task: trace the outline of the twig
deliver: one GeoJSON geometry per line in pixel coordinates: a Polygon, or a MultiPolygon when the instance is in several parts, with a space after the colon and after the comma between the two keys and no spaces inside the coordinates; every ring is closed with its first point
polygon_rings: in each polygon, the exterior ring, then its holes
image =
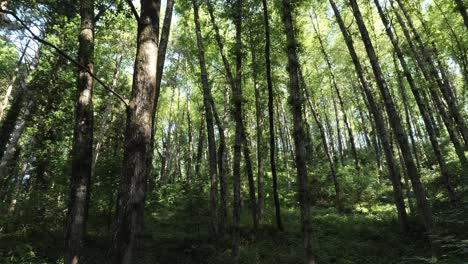
{"type": "Polygon", "coordinates": [[[12,16],[31,34],[33,39],[43,44],[52,48],[60,55],[74,64],[78,67],[84,70],[103,87],[107,90],[112,93],[120,99],[124,104],[127,108],[128,105],[127,101],[118,93],[112,89],[101,80],[92,72],[86,67],[82,65],[53,44],[43,39],[32,32],[32,31],[14,12],[6,10],[1,10],[0,8],[0,13],[3,13],[8,14],[12,16]]]}

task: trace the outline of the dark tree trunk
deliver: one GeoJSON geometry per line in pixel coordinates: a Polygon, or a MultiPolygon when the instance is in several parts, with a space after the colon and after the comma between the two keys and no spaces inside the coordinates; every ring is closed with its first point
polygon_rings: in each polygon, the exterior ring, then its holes
{"type": "MultiPolygon", "coordinates": [[[[329,0],[334,12],[337,21],[346,43],[360,82],[368,104],[368,108],[373,117],[377,133],[381,141],[386,160],[390,178],[393,186],[394,201],[397,209],[400,228],[401,232],[407,232],[408,228],[407,216],[401,188],[401,180],[400,175],[397,170],[396,163],[390,143],[389,136],[386,130],[384,120],[381,112],[377,104],[368,82],[365,78],[363,69],[353,45],[353,41],[351,35],[349,34],[336,4],[333,0],[329,0]]],[[[374,145],[378,145],[376,141],[374,145]]]]}
{"type": "Polygon", "coordinates": [[[194,17],[198,50],[198,56],[201,72],[201,79],[203,87],[203,100],[205,111],[206,126],[208,134],[208,155],[210,179],[210,227],[210,232],[213,238],[217,237],[218,231],[217,197],[218,188],[217,187],[218,183],[217,164],[216,145],[214,131],[214,123],[211,102],[211,88],[209,83],[205,60],[205,54],[199,21],[198,8],[196,1],[193,1],[194,17]]]}
{"type": "Polygon", "coordinates": [[[137,45],[137,52],[135,60],[131,99],[127,109],[127,122],[125,134],[124,157],[119,193],[117,215],[112,237],[111,258],[112,263],[128,264],[133,262],[133,254],[138,236],[142,229],[145,196],[151,155],[152,112],[154,101],[154,95],[156,87],[156,71],[158,48],[159,18],[160,0],[141,0],[141,14],[138,22],[137,45]]]}
{"type": "MultiPolygon", "coordinates": [[[[93,104],[92,100],[94,80],[90,73],[83,69],[80,69],[79,74],[75,110],[75,120],[72,153],[72,173],[70,181],[70,192],[66,224],[65,229],[65,256],[64,260],[66,264],[79,263],[80,256],[83,244],[83,237],[86,231],[86,226],[88,214],[90,194],[93,154],[93,104]]],[[[78,62],[92,73],[94,70],[94,0],[80,0],[80,7],[81,25],[79,37],[79,41],[78,62]]]]}
{"type": "Polygon", "coordinates": [[[353,10],[353,14],[355,18],[368,56],[371,63],[373,72],[388,115],[389,122],[402,153],[406,169],[411,180],[414,189],[419,210],[428,235],[432,235],[433,229],[432,213],[426,197],[426,193],[422,184],[419,173],[415,164],[410,148],[407,135],[402,126],[401,120],[398,114],[393,100],[389,92],[388,86],[382,71],[376,54],[365,25],[356,0],[350,0],[351,6],[353,10]]]}
{"type": "Polygon", "coordinates": [[[467,9],[464,4],[463,1],[464,0],[455,0],[455,1],[457,5],[457,9],[458,9],[460,13],[463,18],[465,26],[468,30],[468,14],[467,9]]]}
{"type": "MultiPolygon", "coordinates": [[[[233,18],[235,27],[236,35],[235,55],[236,61],[236,78],[235,83],[232,81],[232,97],[234,112],[235,129],[234,146],[233,169],[233,233],[232,256],[234,260],[234,263],[239,263],[240,231],[240,222],[241,192],[240,188],[241,178],[240,164],[241,162],[241,149],[243,141],[243,132],[242,99],[242,86],[242,41],[241,37],[242,23],[242,8],[243,0],[236,0],[234,8],[234,16],[233,18]]],[[[228,72],[228,68],[226,66],[226,72],[228,72]]],[[[225,60],[225,66],[228,65],[225,60]]]]}
{"type": "Polygon", "coordinates": [[[297,180],[301,217],[301,221],[305,259],[304,263],[309,264],[315,264],[316,262],[312,245],[312,228],[310,216],[310,201],[308,193],[308,175],[306,162],[305,135],[303,127],[302,107],[302,99],[299,81],[299,70],[300,66],[296,52],[297,46],[294,31],[291,2],[288,0],[282,0],[282,15],[287,41],[288,68],[289,76],[289,92],[290,96],[289,100],[293,117],[293,124],[294,128],[293,133],[296,153],[295,158],[297,173],[297,180]]]}

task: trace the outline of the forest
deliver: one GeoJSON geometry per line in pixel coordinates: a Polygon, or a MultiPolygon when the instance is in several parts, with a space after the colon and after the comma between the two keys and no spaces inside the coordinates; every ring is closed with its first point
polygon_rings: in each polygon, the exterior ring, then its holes
{"type": "Polygon", "coordinates": [[[461,264],[468,262],[468,0],[78,0],[0,0],[0,263],[9,264],[133,264],[217,264],[296,263],[315,264],[422,264],[426,263],[461,264]]]}

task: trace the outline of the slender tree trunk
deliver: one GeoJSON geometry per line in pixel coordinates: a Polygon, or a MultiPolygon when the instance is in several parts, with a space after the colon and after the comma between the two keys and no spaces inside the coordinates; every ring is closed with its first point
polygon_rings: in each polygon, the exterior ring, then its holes
{"type": "Polygon", "coordinates": [[[203,155],[203,151],[204,147],[203,148],[204,143],[204,139],[206,134],[205,131],[205,116],[203,112],[200,119],[200,124],[198,140],[197,154],[195,168],[195,174],[199,180],[201,178],[201,174],[200,172],[203,155]]]}
{"type": "Polygon", "coordinates": [[[17,65],[13,73],[12,77],[8,86],[4,97],[3,102],[0,106],[0,120],[4,119],[3,118],[4,111],[8,105],[11,94],[15,85],[16,79],[19,74],[21,65],[24,57],[26,53],[29,46],[30,40],[29,40],[26,45],[21,55],[17,65]]]}
{"type": "Polygon", "coordinates": [[[152,112],[156,85],[156,71],[158,49],[159,17],[160,0],[141,0],[141,12],[138,23],[137,46],[137,52],[134,67],[133,83],[131,100],[127,109],[127,122],[125,136],[123,170],[120,186],[116,224],[112,236],[111,259],[113,263],[131,264],[138,234],[142,231],[143,216],[145,197],[151,155],[152,112]]]}
{"type": "Polygon", "coordinates": [[[289,84],[290,104],[293,117],[293,124],[294,128],[293,133],[296,153],[295,158],[297,173],[298,191],[301,216],[301,221],[305,259],[304,263],[309,264],[315,264],[316,262],[312,245],[312,226],[310,216],[310,201],[308,193],[308,175],[306,162],[305,137],[303,126],[302,107],[302,99],[299,81],[299,72],[300,66],[296,52],[297,46],[294,32],[291,1],[287,0],[282,0],[282,15],[287,41],[288,69],[290,82],[289,84]]]}
{"type": "MultiPolygon", "coordinates": [[[[338,23],[346,43],[360,82],[368,104],[368,108],[373,117],[377,133],[380,139],[387,163],[390,178],[393,188],[394,201],[397,209],[400,228],[401,232],[407,232],[408,228],[407,216],[401,188],[401,181],[400,174],[398,173],[396,163],[390,143],[389,137],[385,127],[383,116],[377,104],[368,82],[365,78],[363,69],[353,45],[353,41],[351,35],[349,34],[336,4],[333,0],[329,0],[334,12],[336,20],[338,23]]],[[[377,141],[375,145],[377,146],[377,141]]]]}
{"type": "MultiPolygon", "coordinates": [[[[104,138],[105,133],[107,129],[108,124],[107,124],[109,119],[111,115],[113,101],[114,97],[113,98],[113,93],[109,93],[108,98],[104,112],[104,115],[99,131],[98,139],[96,145],[94,149],[93,156],[91,173],[92,177],[94,175],[95,167],[99,157],[100,151],[104,138]]],[[[111,87],[111,89],[113,89],[117,86],[118,76],[123,56],[120,56],[116,64],[116,68],[114,70],[112,82],[111,87]]]]}
{"type": "Polygon", "coordinates": [[[187,86],[187,90],[186,92],[187,96],[186,101],[187,99],[186,110],[187,115],[188,139],[187,161],[186,176],[186,180],[190,187],[190,185],[192,181],[193,175],[192,176],[193,170],[193,164],[192,166],[193,160],[193,127],[191,117],[191,97],[190,90],[187,86]]]}
{"type": "Polygon", "coordinates": [[[206,124],[208,135],[208,152],[210,180],[210,211],[211,215],[210,230],[212,236],[216,237],[218,233],[218,224],[217,201],[217,194],[218,190],[217,187],[218,183],[217,164],[216,147],[214,131],[214,125],[212,107],[210,103],[211,97],[211,88],[209,84],[207,71],[205,61],[205,53],[202,38],[198,14],[198,4],[193,0],[194,18],[198,49],[198,55],[201,72],[201,79],[203,87],[203,98],[205,113],[206,124]]]}
{"type": "MultiPolygon", "coordinates": [[[[83,245],[83,238],[85,234],[89,205],[93,156],[93,103],[92,98],[93,92],[94,80],[90,73],[82,69],[79,73],[76,102],[75,117],[75,124],[72,151],[72,173],[70,181],[70,192],[66,225],[65,228],[65,256],[64,260],[66,264],[73,264],[78,263],[83,245]]],[[[80,4],[81,26],[79,38],[78,62],[84,66],[92,73],[94,70],[94,0],[81,0],[80,4]]]]}
{"type": "Polygon", "coordinates": [[[388,86],[382,71],[376,54],[365,25],[356,0],[350,0],[351,6],[353,10],[353,14],[355,18],[368,56],[371,63],[375,78],[387,112],[389,122],[402,153],[406,169],[411,180],[415,192],[419,210],[428,235],[431,236],[433,232],[433,225],[431,209],[427,201],[426,194],[423,186],[409,146],[407,135],[402,126],[401,120],[396,110],[394,102],[389,93],[388,86]]]}
{"type": "Polygon", "coordinates": [[[261,96],[257,77],[257,73],[256,56],[255,49],[252,42],[251,43],[252,72],[253,78],[254,87],[255,95],[255,103],[256,125],[257,155],[257,186],[258,190],[257,205],[257,214],[258,220],[260,223],[262,216],[264,204],[264,184],[263,151],[263,142],[262,113],[261,96]]]}

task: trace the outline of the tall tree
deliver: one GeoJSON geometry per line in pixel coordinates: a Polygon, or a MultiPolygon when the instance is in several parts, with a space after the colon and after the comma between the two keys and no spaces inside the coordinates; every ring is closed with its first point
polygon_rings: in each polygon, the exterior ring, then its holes
{"type": "Polygon", "coordinates": [[[81,0],[80,5],[81,27],[80,25],[78,60],[79,64],[83,66],[79,72],[75,111],[75,121],[72,152],[72,173],[70,181],[70,192],[66,224],[65,229],[65,264],[72,264],[79,263],[88,215],[90,194],[91,180],[93,157],[93,92],[94,80],[92,75],[94,70],[94,29],[95,25],[94,8],[94,0],[81,0]]]}
{"type": "Polygon", "coordinates": [[[134,65],[134,69],[131,99],[127,109],[127,122],[125,134],[123,170],[120,183],[117,216],[112,238],[111,253],[112,262],[125,264],[133,262],[133,254],[138,234],[141,232],[146,188],[149,170],[149,162],[151,147],[151,136],[152,112],[156,82],[156,72],[158,48],[159,18],[160,0],[141,0],[141,13],[138,17],[137,52],[134,65]]]}
{"type": "Polygon", "coordinates": [[[214,123],[211,102],[211,90],[208,79],[208,73],[206,68],[204,47],[201,33],[201,29],[199,21],[198,4],[196,0],[194,0],[193,3],[194,17],[195,27],[198,49],[198,56],[201,72],[201,78],[203,89],[203,100],[205,111],[205,117],[208,136],[208,153],[210,181],[210,212],[211,216],[210,229],[212,236],[216,237],[218,230],[217,198],[217,187],[218,183],[217,164],[216,145],[214,131],[214,123]]]}
{"type": "Polygon", "coordinates": [[[270,160],[270,164],[272,176],[273,197],[275,209],[276,225],[279,230],[283,230],[279,197],[278,192],[278,184],[276,162],[276,149],[274,119],[274,100],[272,76],[271,70],[270,39],[270,35],[269,16],[267,0],[262,0],[263,12],[264,25],[265,33],[265,60],[266,76],[268,92],[268,106],[269,128],[269,140],[270,160]]]}
{"type": "Polygon", "coordinates": [[[299,70],[300,66],[297,54],[297,47],[293,24],[292,11],[292,6],[290,0],[282,0],[282,13],[284,26],[287,39],[287,51],[288,61],[290,105],[293,116],[293,134],[296,153],[295,154],[295,159],[297,174],[297,180],[302,230],[305,259],[304,263],[309,264],[315,264],[316,262],[312,245],[312,235],[311,230],[312,228],[310,216],[310,201],[308,193],[308,175],[306,161],[306,149],[305,151],[306,142],[303,124],[302,107],[302,99],[299,82],[299,70]]]}

